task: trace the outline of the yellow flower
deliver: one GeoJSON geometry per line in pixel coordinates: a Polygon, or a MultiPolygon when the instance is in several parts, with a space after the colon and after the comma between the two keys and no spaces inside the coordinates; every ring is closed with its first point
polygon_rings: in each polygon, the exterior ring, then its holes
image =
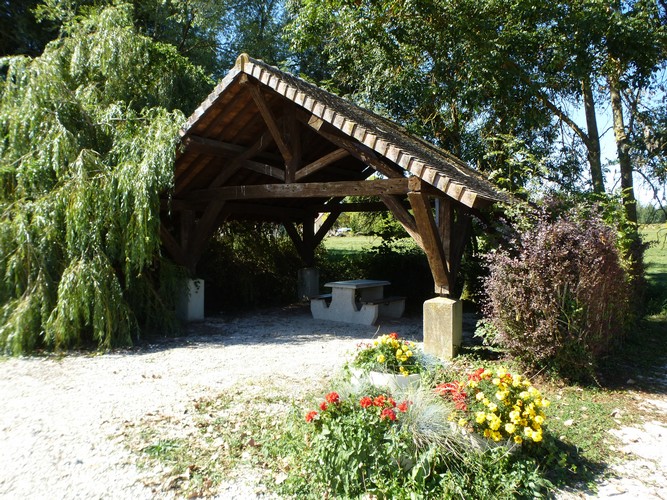
{"type": "Polygon", "coordinates": [[[492,383],[495,385],[499,385],[500,383],[500,379],[498,378],[493,378],[492,383]]]}
{"type": "Polygon", "coordinates": [[[530,393],[527,391],[522,391],[519,395],[519,396],[522,400],[526,400],[530,398],[530,393]]]}
{"type": "Polygon", "coordinates": [[[408,358],[413,356],[413,355],[412,351],[408,350],[405,353],[405,354],[408,358]]]}
{"type": "Polygon", "coordinates": [[[544,420],[543,416],[539,415],[536,415],[534,418],[535,423],[539,425],[541,425],[544,421],[544,420]]]}
{"type": "Polygon", "coordinates": [[[377,361],[380,363],[384,363],[386,358],[385,357],[383,354],[381,354],[377,357],[377,361]]]}
{"type": "Polygon", "coordinates": [[[497,442],[501,440],[502,436],[499,432],[496,431],[491,433],[491,437],[493,440],[493,441],[497,442]]]}
{"type": "Polygon", "coordinates": [[[528,427],[524,427],[524,434],[527,438],[531,438],[533,432],[532,428],[528,427]]]}
{"type": "Polygon", "coordinates": [[[463,418],[460,418],[458,422],[458,425],[462,427],[465,427],[467,424],[467,420],[463,418]]]}
{"type": "Polygon", "coordinates": [[[535,442],[540,442],[542,439],[542,432],[540,431],[536,431],[532,433],[532,440],[535,442]]]}
{"type": "Polygon", "coordinates": [[[516,430],[516,426],[512,423],[509,423],[505,424],[505,431],[509,434],[513,434],[516,430]]]}
{"type": "Polygon", "coordinates": [[[519,435],[515,435],[514,438],[513,437],[515,443],[520,444],[521,444],[523,440],[521,436],[519,435]]]}
{"type": "Polygon", "coordinates": [[[486,419],[486,415],[485,412],[476,412],[476,421],[478,424],[482,424],[486,419]]]}
{"type": "Polygon", "coordinates": [[[497,405],[494,403],[489,403],[487,406],[489,410],[489,411],[494,412],[497,410],[497,405]]]}
{"type": "Polygon", "coordinates": [[[476,395],[476,399],[479,401],[483,400],[485,398],[484,393],[480,391],[476,395]]]}
{"type": "Polygon", "coordinates": [[[500,392],[496,392],[495,397],[497,400],[502,401],[508,396],[508,392],[504,391],[498,391],[500,392]]]}

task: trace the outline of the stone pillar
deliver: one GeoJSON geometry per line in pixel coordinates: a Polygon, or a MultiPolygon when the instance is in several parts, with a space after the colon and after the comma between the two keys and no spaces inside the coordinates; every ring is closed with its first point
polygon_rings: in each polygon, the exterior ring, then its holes
{"type": "Polygon", "coordinates": [[[198,279],[195,280],[189,279],[184,282],[183,288],[177,301],[176,310],[177,317],[183,321],[189,322],[196,321],[200,321],[204,319],[204,280],[198,279]]]}
{"type": "Polygon", "coordinates": [[[423,313],[424,351],[443,359],[450,359],[456,355],[461,345],[462,337],[462,302],[444,297],[437,297],[424,302],[423,313]]]}
{"type": "Polygon", "coordinates": [[[298,275],[297,294],[299,300],[306,300],[320,294],[319,283],[319,269],[314,267],[308,267],[306,268],[302,268],[298,270],[298,275]]]}

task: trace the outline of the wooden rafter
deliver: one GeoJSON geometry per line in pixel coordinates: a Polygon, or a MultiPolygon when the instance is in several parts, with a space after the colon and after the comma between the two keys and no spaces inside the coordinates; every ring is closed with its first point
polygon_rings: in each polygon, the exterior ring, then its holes
{"type": "Polygon", "coordinates": [[[250,160],[243,160],[243,168],[277,179],[281,181],[285,181],[286,177],[286,173],[283,169],[270,165],[250,160]]]}
{"type": "Polygon", "coordinates": [[[293,154],[280,131],[278,123],[266,101],[259,87],[256,83],[250,81],[246,78],[241,82],[244,83],[250,92],[253,99],[268,128],[286,163],[289,163],[293,158],[293,154]]]}
{"type": "Polygon", "coordinates": [[[359,142],[325,130],[324,123],[322,120],[307,113],[300,113],[296,116],[301,122],[309,127],[314,131],[335,145],[346,150],[356,158],[368,165],[387,177],[392,178],[403,177],[403,172],[399,169],[391,166],[387,163],[378,158],[374,151],[367,146],[359,142]]]}
{"type": "Polygon", "coordinates": [[[340,148],[332,152],[327,154],[320,158],[303,167],[296,172],[295,180],[298,181],[328,166],[345,157],[351,155],[346,149],[340,148]]]}
{"type": "MultiPolygon", "coordinates": [[[[248,147],[226,142],[193,135],[188,135],[183,140],[183,145],[186,150],[191,149],[201,153],[228,158],[243,153],[248,150],[248,147]]],[[[283,158],[279,155],[261,152],[255,156],[264,160],[268,160],[274,162],[283,162],[283,158]]]]}

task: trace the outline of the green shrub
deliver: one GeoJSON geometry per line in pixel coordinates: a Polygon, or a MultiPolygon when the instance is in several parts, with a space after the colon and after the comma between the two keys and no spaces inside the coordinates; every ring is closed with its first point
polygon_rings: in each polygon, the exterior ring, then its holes
{"type": "Polygon", "coordinates": [[[288,304],[294,302],[297,296],[297,270],[304,266],[291,240],[278,226],[266,223],[237,223],[223,225],[217,236],[210,241],[198,267],[198,275],[206,281],[205,307],[212,313],[217,313],[221,309],[253,308],[259,306],[288,304]]]}
{"type": "Polygon", "coordinates": [[[488,296],[485,312],[489,319],[493,340],[507,349],[510,354],[536,369],[548,367],[568,379],[583,380],[594,375],[596,362],[623,339],[630,315],[627,277],[620,260],[617,248],[615,231],[591,213],[588,219],[564,216],[552,222],[543,219],[532,229],[522,233],[516,243],[515,253],[500,251],[490,256],[490,275],[485,282],[488,296]]]}

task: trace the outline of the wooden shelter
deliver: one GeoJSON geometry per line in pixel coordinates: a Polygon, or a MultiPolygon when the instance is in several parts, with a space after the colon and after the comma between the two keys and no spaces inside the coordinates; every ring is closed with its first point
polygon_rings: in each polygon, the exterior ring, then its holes
{"type": "Polygon", "coordinates": [[[453,287],[471,222],[469,217],[478,210],[508,198],[481,175],[450,154],[409,134],[399,126],[346,100],[244,54],[238,58],[234,67],[189,119],[181,132],[181,144],[175,164],[175,186],[170,200],[164,200],[161,233],[164,246],[174,259],[194,272],[206,242],[225,221],[243,219],[274,221],[283,224],[307,267],[313,265],[314,250],[342,212],[384,209],[389,209],[426,254],[434,280],[436,295],[446,296],[453,287]],[[358,204],[345,203],[345,196],[375,196],[382,202],[358,204]],[[316,232],[315,220],[320,213],[330,214],[316,232]]]}

